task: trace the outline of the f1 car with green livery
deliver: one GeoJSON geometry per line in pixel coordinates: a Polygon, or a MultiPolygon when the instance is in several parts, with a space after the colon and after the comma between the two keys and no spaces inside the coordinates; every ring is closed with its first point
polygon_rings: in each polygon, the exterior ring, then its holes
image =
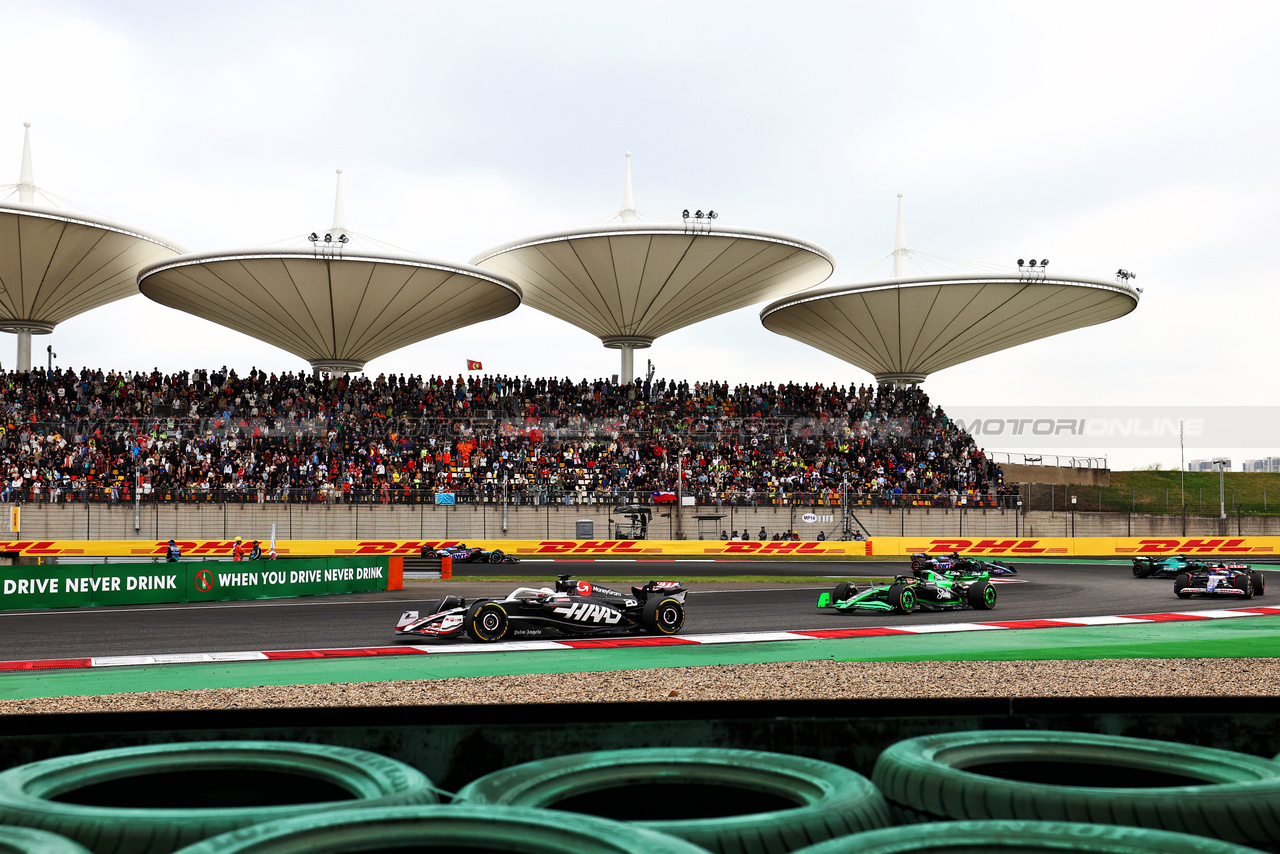
{"type": "Polygon", "coordinates": [[[875,585],[860,590],[856,585],[847,582],[837,585],[833,591],[820,593],[817,608],[834,608],[841,611],[855,611],[859,610],[910,613],[918,609],[936,611],[969,608],[977,610],[989,610],[995,607],[997,595],[988,573],[982,572],[968,575],[951,572],[944,573],[921,567],[915,568],[912,576],[896,576],[891,584],[875,585]]]}
{"type": "Polygon", "coordinates": [[[1135,578],[1159,577],[1164,578],[1175,578],[1180,574],[1202,570],[1206,566],[1203,562],[1193,560],[1184,554],[1165,557],[1133,557],[1132,562],[1132,573],[1135,578]]]}

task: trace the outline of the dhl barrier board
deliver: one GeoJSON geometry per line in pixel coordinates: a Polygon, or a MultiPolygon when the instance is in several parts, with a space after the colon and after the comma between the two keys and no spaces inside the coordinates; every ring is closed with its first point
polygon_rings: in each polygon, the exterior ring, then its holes
{"type": "MultiPolygon", "coordinates": [[[[658,540],[468,540],[468,545],[528,558],[589,557],[641,558],[672,557],[842,558],[903,556],[918,553],[940,554],[952,552],[974,555],[1021,557],[1047,557],[1169,555],[1178,554],[1239,556],[1280,554],[1280,537],[1222,537],[878,537],[863,541],[680,541],[658,540]]],[[[86,541],[0,541],[0,553],[13,557],[62,558],[83,556],[164,558],[169,541],[126,541],[90,540],[86,541]]],[[[281,557],[408,556],[460,544],[451,540],[368,540],[282,540],[275,549],[281,557]]],[[[184,558],[231,557],[234,540],[178,540],[184,558]]]]}
{"type": "Polygon", "coordinates": [[[401,579],[390,558],[372,556],[359,558],[331,558],[251,561],[203,561],[145,564],[62,564],[10,566],[0,571],[0,610],[152,604],[287,597],[396,589],[401,579]]]}

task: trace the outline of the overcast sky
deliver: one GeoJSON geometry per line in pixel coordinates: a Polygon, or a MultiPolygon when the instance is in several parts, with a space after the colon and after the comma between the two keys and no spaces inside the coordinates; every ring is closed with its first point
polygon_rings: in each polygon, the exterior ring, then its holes
{"type": "MultiPolygon", "coordinates": [[[[348,227],[434,259],[459,263],[508,240],[592,221],[620,208],[625,150],[631,150],[637,208],[675,218],[683,207],[714,207],[725,224],[792,233],[827,247],[839,263],[830,284],[850,282],[892,247],[897,192],[905,193],[909,247],[996,263],[1047,256],[1056,272],[1109,278],[1119,266],[1137,272],[1143,303],[1126,318],[984,357],[931,376],[925,386],[936,402],[947,405],[1207,405],[1279,403],[1275,234],[1280,232],[1280,171],[1276,157],[1280,3],[652,2],[639,3],[76,3],[0,3],[7,38],[0,56],[0,182],[17,181],[24,121],[31,121],[36,184],[92,210],[200,251],[240,248],[327,227],[332,215],[335,167],[343,167],[348,227]]],[[[299,370],[306,362],[272,346],[136,296],[71,320],[34,342],[37,360],[51,342],[61,365],[173,370],[203,366],[299,370]]],[[[589,334],[526,306],[509,316],[399,350],[368,363],[367,372],[457,373],[475,358],[489,371],[593,378],[618,372],[618,356],[589,334]]],[[[663,336],[636,360],[653,359],[659,376],[730,381],[868,382],[869,374],[760,326],[758,305],[663,336]]],[[[1098,448],[1118,467],[1177,463],[1177,450],[1098,448]]],[[[1237,457],[1280,452],[1280,427],[1269,447],[1226,450],[1237,457]]],[[[0,334],[0,364],[12,364],[15,338],[0,334]]],[[[862,278],[888,276],[887,261],[862,278]]]]}

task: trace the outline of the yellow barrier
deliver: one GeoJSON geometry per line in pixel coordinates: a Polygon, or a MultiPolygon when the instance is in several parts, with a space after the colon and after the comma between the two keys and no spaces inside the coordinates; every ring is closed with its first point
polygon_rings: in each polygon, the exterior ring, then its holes
{"type": "MultiPolygon", "coordinates": [[[[760,541],[476,540],[467,544],[523,557],[717,557],[826,558],[900,556],[918,553],[940,554],[955,552],[969,555],[1016,558],[1037,557],[1168,555],[1269,555],[1280,552],[1280,537],[1082,537],[1078,538],[990,537],[880,537],[861,542],[813,541],[784,542],[760,541]]],[[[164,557],[169,541],[126,541],[90,540],[86,541],[0,541],[0,554],[27,557],[68,557],[91,556],[164,557]]],[[[277,555],[284,557],[342,556],[346,555],[415,556],[426,546],[434,549],[458,543],[446,540],[284,540],[277,543],[277,555]]],[[[177,541],[184,557],[230,557],[235,541],[214,540],[177,541]]]]}

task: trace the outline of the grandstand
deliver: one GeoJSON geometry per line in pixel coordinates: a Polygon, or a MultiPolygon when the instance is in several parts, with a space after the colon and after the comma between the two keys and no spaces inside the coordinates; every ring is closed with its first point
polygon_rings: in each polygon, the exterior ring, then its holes
{"type": "Polygon", "coordinates": [[[1001,470],[918,389],[791,385],[731,386],[720,382],[649,381],[638,385],[506,376],[363,376],[321,380],[308,373],[269,375],[253,369],[243,378],[225,369],[164,374],[85,371],[11,373],[0,377],[2,501],[127,502],[139,487],[146,499],[163,502],[322,503],[434,504],[447,494],[450,503],[587,504],[646,502],[656,493],[682,493],[703,502],[755,507],[782,502],[884,506],[993,506],[1017,489],[1004,485],[1001,470]]]}

